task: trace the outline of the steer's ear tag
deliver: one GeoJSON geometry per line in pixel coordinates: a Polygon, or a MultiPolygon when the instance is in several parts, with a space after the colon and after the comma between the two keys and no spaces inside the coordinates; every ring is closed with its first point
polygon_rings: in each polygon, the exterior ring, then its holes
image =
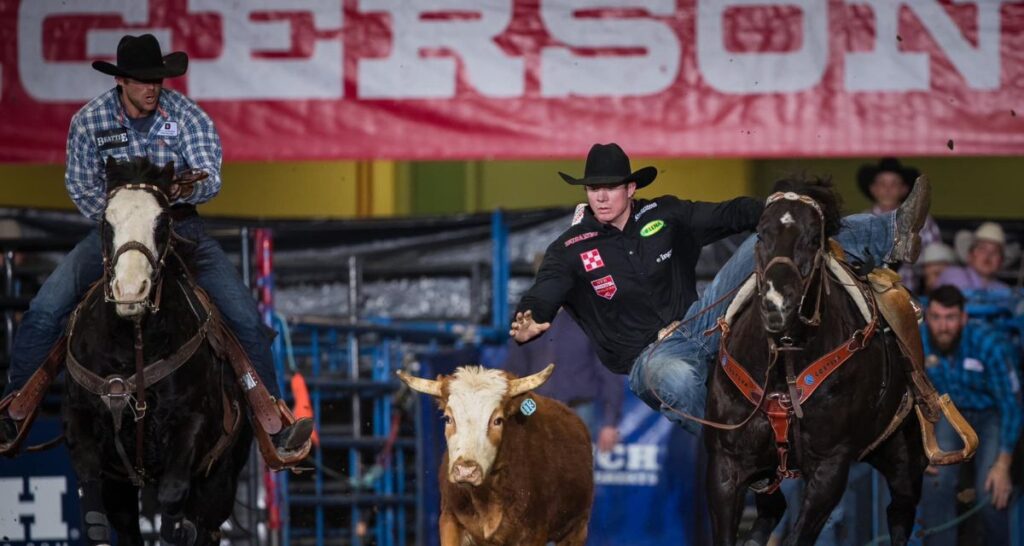
{"type": "Polygon", "coordinates": [[[531,398],[527,398],[523,400],[520,406],[520,412],[525,416],[531,416],[536,411],[537,405],[535,401],[531,398]]]}

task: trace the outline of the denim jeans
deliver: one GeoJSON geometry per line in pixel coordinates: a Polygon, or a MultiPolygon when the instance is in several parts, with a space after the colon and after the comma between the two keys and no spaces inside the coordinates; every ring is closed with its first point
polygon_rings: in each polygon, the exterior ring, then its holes
{"type": "MultiPolygon", "coordinates": [[[[936,467],[939,475],[933,476],[926,473],[919,510],[923,528],[927,529],[947,523],[956,517],[956,492],[961,465],[936,467]]],[[[999,456],[1000,448],[1000,415],[995,409],[987,411],[960,410],[964,417],[974,428],[979,438],[979,446],[972,462],[975,472],[974,486],[978,501],[989,497],[984,487],[988,472],[999,456]]],[[[1009,544],[1009,508],[998,510],[986,499],[986,504],[979,514],[984,525],[984,545],[1009,544]]],[[[940,420],[935,429],[937,440],[941,448],[949,450],[959,449],[961,445],[960,439],[946,420],[940,420]]],[[[925,546],[955,546],[957,542],[958,525],[939,533],[927,535],[924,542],[925,546]]]]}
{"type": "MultiPolygon", "coordinates": [[[[102,276],[101,239],[97,230],[93,230],[65,257],[39,290],[23,317],[15,337],[5,394],[21,388],[29,378],[39,367],[63,331],[68,317],[85,293],[89,286],[102,276]]],[[[254,299],[218,243],[205,233],[201,219],[194,217],[175,223],[175,229],[180,235],[197,243],[194,255],[194,266],[197,283],[207,292],[241,343],[262,381],[273,396],[281,397],[270,348],[270,339],[264,327],[254,299]]]]}
{"type": "MultiPolygon", "coordinates": [[[[629,375],[630,389],[643,401],[690,432],[696,433],[701,426],[684,418],[676,411],[699,417],[704,417],[707,373],[717,353],[720,332],[705,337],[702,333],[714,326],[718,317],[724,314],[732,299],[727,299],[707,308],[744,282],[754,270],[756,236],[752,235],[746,239],[718,273],[699,299],[688,310],[681,326],[659,343],[655,342],[645,348],[637,358],[629,375]]],[[[894,213],[875,215],[865,213],[852,215],[843,219],[842,228],[835,238],[851,257],[880,264],[888,258],[894,243],[894,213]]]]}

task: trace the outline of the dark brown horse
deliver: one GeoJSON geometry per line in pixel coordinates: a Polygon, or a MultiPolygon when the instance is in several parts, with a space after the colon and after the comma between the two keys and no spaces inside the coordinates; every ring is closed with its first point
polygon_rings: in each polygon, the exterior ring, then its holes
{"type": "Polygon", "coordinates": [[[215,309],[192,285],[186,266],[174,247],[177,241],[167,209],[174,165],[160,169],[141,157],[129,163],[107,162],[108,200],[102,227],[104,276],[73,314],[68,329],[68,373],[64,406],[65,434],[80,487],[86,544],[111,544],[111,527],[121,545],[143,544],[139,526],[139,487],[155,487],[161,517],[161,542],[186,546],[217,544],[220,526],[232,513],[238,476],[247,459],[252,436],[241,405],[242,394],[231,368],[213,347],[219,342],[215,309]]]}
{"type": "Polygon", "coordinates": [[[745,495],[749,486],[762,492],[756,496],[758,516],[747,544],[762,544],[786,510],[785,501],[777,486],[781,479],[800,475],[805,481],[804,497],[786,544],[812,545],[846,489],[849,466],[860,458],[870,463],[887,478],[892,498],[887,512],[892,544],[905,544],[909,538],[927,461],[914,419],[899,419],[908,412],[911,400],[901,354],[895,340],[886,333],[868,290],[842,264],[830,257],[829,239],[841,225],[838,198],[827,181],[779,181],[757,228],[756,273],[749,287],[757,287],[745,307],[730,308],[731,325],[724,325],[721,357],[710,377],[706,418],[718,422],[746,424],[733,430],[706,429],[705,441],[709,454],[708,483],[715,545],[735,544],[745,495]]]}

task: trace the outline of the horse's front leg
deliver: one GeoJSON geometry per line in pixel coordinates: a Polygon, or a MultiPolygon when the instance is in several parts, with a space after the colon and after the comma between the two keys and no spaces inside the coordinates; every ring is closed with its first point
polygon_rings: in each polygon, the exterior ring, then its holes
{"type": "Polygon", "coordinates": [[[784,543],[788,546],[799,545],[813,545],[817,539],[829,517],[842,498],[847,484],[851,457],[845,451],[822,461],[808,461],[800,468],[806,479],[804,494],[799,514],[791,532],[784,543]]]}
{"type": "Polygon", "coordinates": [[[736,541],[742,510],[748,473],[741,468],[740,462],[719,452],[711,451],[708,457],[707,483],[712,525],[713,543],[722,546],[732,546],[736,541]]]}
{"type": "Polygon", "coordinates": [[[94,432],[98,428],[92,420],[98,418],[89,416],[90,410],[75,406],[69,396],[64,402],[64,432],[72,463],[79,482],[80,508],[82,516],[85,543],[89,545],[111,544],[111,531],[103,496],[103,486],[102,471],[103,467],[102,448],[94,432]]]}
{"type": "Polygon", "coordinates": [[[161,523],[160,536],[164,542],[181,546],[190,546],[195,543],[197,535],[195,522],[188,520],[184,511],[184,507],[190,493],[192,477],[192,471],[196,458],[195,444],[206,421],[204,415],[192,414],[174,433],[167,453],[162,454],[166,457],[163,474],[159,478],[157,493],[161,514],[161,523]]]}

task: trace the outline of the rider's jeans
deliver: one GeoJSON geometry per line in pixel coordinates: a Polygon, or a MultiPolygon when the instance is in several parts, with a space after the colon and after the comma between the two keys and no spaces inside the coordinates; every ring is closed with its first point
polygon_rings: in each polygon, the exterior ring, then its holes
{"type": "MultiPolygon", "coordinates": [[[[730,291],[742,284],[754,271],[754,248],[757,237],[753,235],[746,239],[718,273],[699,299],[689,309],[680,327],[660,342],[655,342],[646,347],[637,358],[629,375],[630,389],[651,407],[660,411],[669,419],[682,425],[686,430],[696,433],[700,426],[680,416],[679,411],[697,417],[704,417],[708,369],[717,354],[720,335],[717,331],[708,337],[702,333],[714,326],[718,317],[723,315],[731,301],[730,297],[699,314],[730,291]]],[[[892,250],[894,238],[894,212],[882,215],[858,214],[844,218],[841,231],[835,238],[852,258],[880,263],[886,259],[892,250]]]]}
{"type": "MultiPolygon", "coordinates": [[[[102,276],[101,242],[98,230],[93,230],[65,257],[39,290],[22,319],[15,337],[5,394],[21,388],[32,374],[37,370],[65,328],[67,319],[90,285],[102,276]]],[[[175,230],[179,235],[198,243],[194,254],[196,281],[208,294],[236,335],[264,384],[273,396],[280,397],[280,392],[270,348],[270,338],[263,325],[254,299],[218,243],[205,233],[201,218],[193,217],[175,223],[175,230]]]]}

